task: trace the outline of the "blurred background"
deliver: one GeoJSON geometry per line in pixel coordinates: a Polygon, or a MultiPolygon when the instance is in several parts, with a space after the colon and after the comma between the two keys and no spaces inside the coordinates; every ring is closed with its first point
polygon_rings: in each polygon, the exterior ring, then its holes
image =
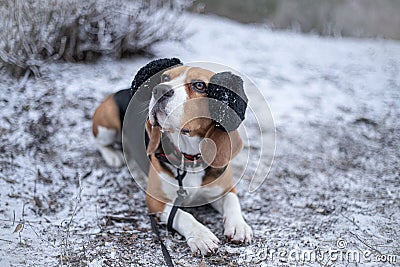
{"type": "Polygon", "coordinates": [[[323,35],[338,36],[367,37],[376,37],[400,39],[400,0],[283,0],[251,0],[247,1],[237,0],[195,0],[195,9],[201,12],[210,13],[230,18],[245,23],[264,23],[274,29],[292,29],[307,33],[310,32],[323,35]]]}
{"type": "Polygon", "coordinates": [[[253,0],[246,1],[238,0],[197,0],[193,1],[183,0],[127,0],[123,1],[109,0],[94,1],[56,0],[27,1],[17,0],[0,0],[0,26],[0,68],[11,72],[14,77],[41,76],[40,67],[52,61],[62,60],[70,62],[90,61],[104,55],[112,56],[117,59],[137,55],[152,55],[152,48],[154,44],[165,41],[182,41],[188,36],[184,28],[188,25],[183,20],[187,12],[211,14],[229,18],[242,23],[256,23],[272,29],[282,29],[325,36],[400,39],[400,1],[396,0],[253,0]]]}

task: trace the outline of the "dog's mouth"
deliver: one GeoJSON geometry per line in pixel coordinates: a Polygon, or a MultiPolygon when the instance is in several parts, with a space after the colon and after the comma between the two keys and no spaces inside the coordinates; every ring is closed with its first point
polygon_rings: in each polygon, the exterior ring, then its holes
{"type": "Polygon", "coordinates": [[[165,110],[166,104],[164,101],[157,100],[159,101],[155,102],[152,106],[150,106],[149,120],[151,124],[153,127],[160,126],[161,126],[159,122],[159,114],[164,113],[166,113],[162,110],[165,110]]]}
{"type": "Polygon", "coordinates": [[[150,123],[153,127],[160,126],[158,119],[157,113],[160,112],[158,107],[157,106],[157,105],[152,106],[154,107],[150,107],[151,109],[149,115],[149,119],[150,123]]]}
{"type": "Polygon", "coordinates": [[[166,127],[167,123],[168,114],[163,110],[161,109],[159,105],[156,104],[152,109],[149,116],[149,121],[153,128],[154,127],[160,127],[162,132],[166,131],[170,131],[173,130],[168,127],[166,127]]]}
{"type": "Polygon", "coordinates": [[[149,116],[149,121],[152,127],[160,127],[160,131],[171,132],[180,131],[180,114],[176,114],[176,109],[170,105],[169,99],[161,98],[156,102],[153,98],[148,109],[150,109],[149,116]]]}
{"type": "Polygon", "coordinates": [[[150,124],[154,127],[161,126],[158,121],[158,119],[155,111],[153,110],[152,110],[149,117],[150,124]]]}

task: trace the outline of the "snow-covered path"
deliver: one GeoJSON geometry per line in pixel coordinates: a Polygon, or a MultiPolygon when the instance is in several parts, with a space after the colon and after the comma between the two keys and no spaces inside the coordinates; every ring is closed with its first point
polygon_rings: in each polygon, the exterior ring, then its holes
{"type": "MultiPolygon", "coordinates": [[[[239,193],[245,216],[254,230],[255,240],[250,246],[242,247],[228,244],[222,235],[222,218],[208,207],[193,209],[194,215],[211,229],[223,242],[218,253],[204,260],[208,266],[277,266],[280,257],[264,259],[266,250],[294,251],[337,249],[337,239],[346,241],[346,250],[369,251],[374,255],[396,255],[400,263],[400,121],[400,43],[382,40],[336,39],[301,35],[288,32],[273,32],[260,26],[244,25],[216,17],[187,15],[188,31],[192,33],[183,44],[160,43],[153,49],[157,57],[178,57],[184,62],[209,61],[227,65],[247,75],[258,87],[270,105],[275,120],[277,149],[274,162],[268,178],[260,189],[253,193],[246,192],[248,181],[244,180],[239,184],[239,193]]],[[[144,193],[137,188],[127,169],[111,169],[106,166],[93,146],[90,129],[92,112],[108,93],[128,87],[136,71],[151,59],[140,57],[116,62],[108,58],[93,64],[54,64],[44,69],[44,79],[30,80],[22,87],[15,81],[2,76],[0,102],[0,266],[83,265],[106,266],[159,266],[163,264],[161,251],[153,241],[144,201],[144,193]],[[22,232],[13,233],[19,222],[23,223],[22,232]]],[[[177,235],[168,234],[162,229],[173,257],[180,266],[194,266],[202,260],[191,256],[185,242],[177,235]]],[[[320,263],[315,259],[303,265],[317,266],[333,262],[335,266],[348,266],[345,260],[329,261],[326,256],[320,263]]],[[[361,259],[362,266],[381,266],[372,255],[370,264],[361,259]]],[[[284,266],[301,265],[287,259],[280,261],[284,266]]],[[[249,103],[260,110],[262,101],[249,103]]],[[[260,144],[251,144],[256,150],[260,144]]]]}

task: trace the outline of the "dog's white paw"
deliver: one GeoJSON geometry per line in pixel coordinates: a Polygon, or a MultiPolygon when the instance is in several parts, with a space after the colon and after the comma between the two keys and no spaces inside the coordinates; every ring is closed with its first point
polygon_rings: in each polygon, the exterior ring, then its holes
{"type": "Polygon", "coordinates": [[[203,226],[197,230],[190,235],[187,239],[187,242],[192,252],[196,254],[199,253],[203,256],[207,256],[217,252],[219,240],[207,227],[203,226]]]}
{"type": "Polygon", "coordinates": [[[234,219],[226,219],[224,225],[224,235],[232,242],[236,244],[244,244],[251,243],[252,238],[253,234],[251,227],[247,224],[243,218],[236,218],[234,219]]]}
{"type": "Polygon", "coordinates": [[[102,155],[102,156],[108,165],[112,167],[119,167],[123,165],[124,163],[124,157],[121,151],[112,149],[112,148],[107,147],[103,147],[100,151],[102,155]]]}

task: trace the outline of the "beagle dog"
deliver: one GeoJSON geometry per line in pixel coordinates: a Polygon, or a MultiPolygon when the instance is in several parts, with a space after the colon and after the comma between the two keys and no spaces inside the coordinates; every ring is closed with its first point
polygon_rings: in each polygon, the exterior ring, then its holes
{"type": "Polygon", "coordinates": [[[100,152],[107,164],[111,166],[121,166],[124,162],[124,157],[120,150],[112,146],[116,141],[121,141],[122,124],[130,100],[138,89],[151,90],[148,118],[145,123],[146,139],[146,151],[150,161],[146,193],[146,201],[149,212],[156,214],[159,221],[164,224],[171,224],[172,228],[185,237],[192,252],[207,255],[217,252],[219,240],[209,229],[198,221],[189,213],[181,209],[175,210],[172,220],[169,218],[178,194],[179,185],[177,179],[184,168],[185,176],[181,181],[186,193],[181,206],[196,206],[208,203],[223,215],[224,234],[231,242],[242,244],[250,243],[252,238],[252,230],[243,217],[237,194],[234,186],[232,169],[229,161],[238,154],[242,148],[242,141],[237,129],[244,118],[247,102],[241,78],[229,72],[216,73],[202,68],[183,65],[179,59],[171,59],[159,59],[151,62],[138,71],[134,79],[130,90],[123,90],[107,97],[94,113],[93,120],[93,133],[100,152]],[[159,80],[155,86],[141,86],[153,75],[159,80]]]}

